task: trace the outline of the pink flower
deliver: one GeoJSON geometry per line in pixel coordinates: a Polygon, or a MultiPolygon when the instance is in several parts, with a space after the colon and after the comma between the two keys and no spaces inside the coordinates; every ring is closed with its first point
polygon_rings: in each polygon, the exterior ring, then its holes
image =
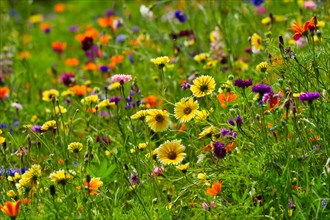
{"type": "Polygon", "coordinates": [[[124,83],[129,81],[132,80],[132,76],[131,75],[119,74],[117,74],[113,76],[112,77],[111,79],[113,83],[114,82],[124,83]]]}
{"type": "Polygon", "coordinates": [[[152,178],[153,178],[158,175],[162,174],[164,170],[164,167],[155,167],[152,174],[152,178]]]}
{"type": "Polygon", "coordinates": [[[317,6],[313,1],[305,1],[303,5],[305,8],[310,10],[314,10],[318,7],[317,6]]]}

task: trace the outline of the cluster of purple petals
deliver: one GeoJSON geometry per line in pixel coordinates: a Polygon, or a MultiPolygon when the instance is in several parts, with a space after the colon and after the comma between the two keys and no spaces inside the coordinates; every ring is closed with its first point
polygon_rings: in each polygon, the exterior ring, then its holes
{"type": "Polygon", "coordinates": [[[251,86],[252,84],[252,79],[245,80],[239,79],[238,79],[234,81],[234,86],[241,88],[245,88],[251,86]]]}
{"type": "Polygon", "coordinates": [[[119,96],[113,96],[115,97],[111,97],[109,100],[109,102],[115,102],[117,104],[121,99],[121,97],[119,96]]]}
{"type": "Polygon", "coordinates": [[[230,119],[229,118],[228,123],[233,126],[235,126],[235,122],[238,127],[240,127],[242,125],[243,121],[242,117],[240,116],[235,117],[237,118],[230,119]]]}
{"type": "Polygon", "coordinates": [[[224,128],[220,130],[220,133],[223,137],[228,136],[235,138],[237,137],[237,133],[226,129],[227,128],[224,128]]]}
{"type": "Polygon", "coordinates": [[[183,37],[194,37],[194,32],[191,30],[182,30],[178,33],[172,33],[170,34],[170,38],[175,39],[177,39],[183,37]]]}
{"type": "Polygon", "coordinates": [[[188,82],[184,82],[181,86],[181,87],[183,90],[187,90],[190,89],[190,85],[191,86],[188,82]]]}
{"type": "Polygon", "coordinates": [[[177,9],[174,13],[175,18],[177,19],[182,23],[186,21],[187,19],[187,15],[182,12],[183,11],[178,10],[177,9]]]}
{"type": "Polygon", "coordinates": [[[318,92],[307,92],[305,93],[304,93],[299,96],[299,100],[304,101],[309,101],[309,102],[319,98],[320,97],[320,93],[318,92]]]}
{"type": "Polygon", "coordinates": [[[213,152],[214,156],[220,159],[222,159],[226,156],[226,152],[225,145],[223,143],[216,141],[218,142],[214,142],[213,145],[213,152]]]}
{"type": "Polygon", "coordinates": [[[9,168],[8,170],[4,169],[1,165],[0,167],[0,177],[3,176],[13,176],[16,174],[14,173],[19,173],[20,175],[23,174],[28,170],[30,169],[28,168],[16,168],[18,169],[9,168]]]}
{"type": "Polygon", "coordinates": [[[137,107],[139,107],[141,103],[141,100],[137,98],[137,99],[134,97],[139,97],[139,96],[141,93],[140,89],[136,86],[138,85],[133,84],[133,86],[132,84],[130,88],[130,92],[129,96],[126,99],[126,104],[125,109],[129,109],[137,107]]]}
{"type": "Polygon", "coordinates": [[[42,131],[42,126],[38,125],[35,125],[31,127],[31,130],[36,133],[40,133],[44,131],[42,131]]]}
{"type": "Polygon", "coordinates": [[[82,43],[81,41],[82,47],[81,47],[84,51],[88,51],[94,44],[93,43],[93,38],[91,37],[85,37],[82,41],[82,43]]]}
{"type": "Polygon", "coordinates": [[[134,172],[130,174],[130,180],[129,178],[130,184],[134,186],[134,185],[138,185],[140,182],[139,178],[137,173],[134,172]]]}
{"type": "Polygon", "coordinates": [[[252,92],[261,94],[262,95],[268,93],[273,93],[273,91],[271,87],[272,86],[260,84],[257,84],[252,87],[252,92]]]}
{"type": "Polygon", "coordinates": [[[72,73],[63,73],[61,76],[61,81],[64,85],[69,87],[74,85],[75,83],[75,75],[72,73]]]}
{"type": "Polygon", "coordinates": [[[109,145],[111,144],[111,139],[105,136],[97,136],[96,138],[96,142],[99,142],[109,145]]]}

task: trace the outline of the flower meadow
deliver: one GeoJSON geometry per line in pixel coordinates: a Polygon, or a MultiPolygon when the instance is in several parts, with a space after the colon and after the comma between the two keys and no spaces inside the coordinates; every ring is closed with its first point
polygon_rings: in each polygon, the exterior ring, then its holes
{"type": "Polygon", "coordinates": [[[255,0],[197,1],[173,0],[145,1],[76,0],[58,1],[5,0],[0,2],[1,11],[0,84],[0,219],[230,219],[330,219],[330,106],[329,102],[330,84],[330,1],[278,0],[255,0]]]}

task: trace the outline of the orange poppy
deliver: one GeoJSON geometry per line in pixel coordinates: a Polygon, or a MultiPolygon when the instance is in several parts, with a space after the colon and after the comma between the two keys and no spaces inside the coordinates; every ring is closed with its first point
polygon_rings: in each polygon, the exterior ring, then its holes
{"type": "Polygon", "coordinates": [[[226,152],[229,152],[233,150],[235,146],[235,142],[232,142],[228,144],[225,148],[226,152]]]}
{"type": "Polygon", "coordinates": [[[12,202],[8,201],[2,206],[0,206],[0,210],[10,217],[16,217],[18,215],[20,207],[20,203],[21,201],[19,200],[15,202],[12,202]]]}
{"type": "Polygon", "coordinates": [[[31,202],[32,202],[32,199],[28,198],[23,198],[23,202],[26,206],[27,205],[31,202]]]}
{"type": "Polygon", "coordinates": [[[75,85],[75,86],[68,88],[76,94],[74,95],[82,96],[86,94],[88,92],[92,91],[92,89],[87,87],[88,86],[83,85],[79,86],[81,85],[75,85]]]}
{"type": "Polygon", "coordinates": [[[98,18],[98,23],[101,27],[105,28],[106,27],[110,27],[114,30],[117,30],[117,25],[119,21],[120,23],[120,19],[119,17],[115,17],[112,16],[108,17],[104,17],[98,18]]]}
{"type": "Polygon", "coordinates": [[[65,5],[62,3],[58,3],[54,5],[54,10],[56,13],[60,13],[64,12],[65,8],[65,5]]]}
{"type": "Polygon", "coordinates": [[[110,68],[113,69],[119,64],[123,62],[124,58],[124,56],[122,55],[118,55],[116,56],[112,56],[110,59],[111,63],[109,65],[110,68]]]}
{"type": "Polygon", "coordinates": [[[147,108],[155,108],[163,103],[161,102],[163,101],[159,101],[157,97],[152,95],[149,96],[145,98],[144,99],[146,107],[147,108]]]}
{"type": "Polygon", "coordinates": [[[213,145],[209,144],[207,145],[206,145],[200,153],[201,154],[205,152],[206,151],[212,151],[212,146],[213,145]]]}
{"type": "Polygon", "coordinates": [[[75,67],[79,65],[79,60],[76,58],[67,58],[65,61],[65,65],[67,66],[71,66],[75,67]]]}
{"type": "Polygon", "coordinates": [[[58,42],[60,41],[56,41],[52,43],[52,49],[56,52],[63,52],[65,49],[67,44],[66,43],[58,42]]]}
{"type": "Polygon", "coordinates": [[[224,93],[219,93],[218,95],[218,99],[221,104],[221,107],[224,108],[226,107],[226,103],[229,102],[234,102],[235,100],[238,96],[234,93],[228,92],[224,93]]]}
{"type": "Polygon", "coordinates": [[[99,40],[101,44],[104,44],[108,43],[108,42],[111,37],[110,35],[106,34],[102,36],[99,38],[99,40]]]}
{"type": "Polygon", "coordinates": [[[0,87],[0,100],[6,98],[9,94],[10,91],[8,87],[0,87]]]}
{"type": "Polygon", "coordinates": [[[212,196],[216,196],[220,191],[221,193],[222,187],[223,182],[215,182],[212,184],[212,188],[207,188],[206,192],[208,196],[209,195],[212,196]]]}
{"type": "Polygon", "coordinates": [[[50,27],[49,23],[45,22],[40,24],[40,28],[42,31],[46,31],[50,29],[50,27]]]}
{"type": "Polygon", "coordinates": [[[307,35],[309,30],[315,26],[314,21],[314,17],[311,18],[311,19],[303,24],[303,26],[301,26],[296,22],[294,22],[292,26],[288,29],[294,31],[293,39],[296,41],[299,40],[304,34],[305,36],[307,35]]]}
{"type": "Polygon", "coordinates": [[[94,71],[98,69],[97,65],[96,64],[92,62],[88,62],[83,68],[85,70],[90,71],[94,71]]]}

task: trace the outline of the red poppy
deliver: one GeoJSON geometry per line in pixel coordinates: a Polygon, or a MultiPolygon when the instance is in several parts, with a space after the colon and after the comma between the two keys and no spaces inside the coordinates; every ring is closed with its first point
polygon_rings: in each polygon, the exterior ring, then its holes
{"type": "Polygon", "coordinates": [[[309,30],[313,28],[314,28],[315,24],[314,23],[314,17],[312,17],[309,21],[305,22],[303,26],[301,26],[296,22],[294,22],[292,26],[288,29],[294,31],[293,39],[296,41],[300,39],[303,35],[305,36],[307,35],[309,30]]]}
{"type": "Polygon", "coordinates": [[[218,95],[218,99],[221,104],[221,107],[224,108],[226,107],[226,103],[229,102],[234,102],[238,96],[234,93],[228,92],[224,93],[219,93],[218,95]]]}
{"type": "Polygon", "coordinates": [[[0,100],[6,98],[9,94],[10,91],[8,87],[0,87],[0,100]]]}
{"type": "Polygon", "coordinates": [[[215,182],[212,184],[212,188],[207,188],[206,192],[208,196],[209,195],[212,196],[216,196],[220,191],[221,193],[222,187],[223,182],[215,182]]]}

